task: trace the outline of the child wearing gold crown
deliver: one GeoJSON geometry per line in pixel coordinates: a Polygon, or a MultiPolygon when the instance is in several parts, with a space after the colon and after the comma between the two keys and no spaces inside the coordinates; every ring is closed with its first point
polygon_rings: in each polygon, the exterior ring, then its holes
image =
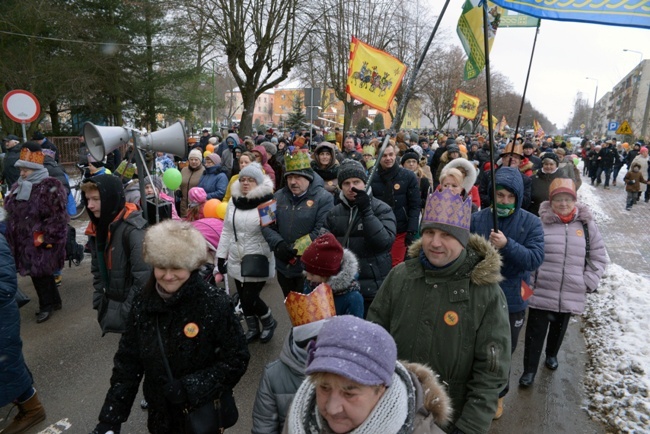
{"type": "Polygon", "coordinates": [[[363,297],[360,292],[360,287],[357,278],[359,267],[357,258],[350,250],[344,249],[333,234],[327,232],[314,240],[305,251],[301,258],[306,279],[304,292],[308,294],[321,283],[325,283],[331,287],[334,297],[337,315],[351,315],[363,318],[364,310],[363,297]]]}

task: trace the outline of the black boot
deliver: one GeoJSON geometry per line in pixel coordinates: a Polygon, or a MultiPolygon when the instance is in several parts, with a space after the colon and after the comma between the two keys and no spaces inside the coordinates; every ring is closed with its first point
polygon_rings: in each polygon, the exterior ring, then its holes
{"type": "Polygon", "coordinates": [[[245,318],[248,329],[246,333],[246,338],[248,343],[249,343],[255,340],[260,336],[260,332],[258,320],[256,316],[246,316],[245,318]]]}
{"type": "Polygon", "coordinates": [[[557,357],[553,357],[547,356],[545,362],[546,367],[551,370],[555,370],[557,369],[559,365],[558,362],[557,357]]]}
{"type": "Polygon", "coordinates": [[[524,373],[521,377],[519,381],[520,386],[524,387],[528,387],[532,385],[534,381],[535,377],[535,373],[524,373]]]}
{"type": "Polygon", "coordinates": [[[270,341],[273,336],[275,328],[277,327],[277,323],[273,317],[271,313],[270,307],[268,311],[264,316],[260,317],[260,321],[262,325],[262,331],[260,336],[260,340],[262,343],[266,343],[270,341]]]}

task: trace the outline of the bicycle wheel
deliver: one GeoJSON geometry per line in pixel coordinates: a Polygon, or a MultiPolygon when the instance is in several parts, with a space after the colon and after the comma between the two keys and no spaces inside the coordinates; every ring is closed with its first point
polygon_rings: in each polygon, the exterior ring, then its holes
{"type": "Polygon", "coordinates": [[[73,196],[75,202],[76,208],[75,213],[70,215],[70,219],[76,219],[83,215],[86,209],[82,201],[81,190],[78,185],[73,186],[75,187],[71,187],[71,192],[73,196]]]}

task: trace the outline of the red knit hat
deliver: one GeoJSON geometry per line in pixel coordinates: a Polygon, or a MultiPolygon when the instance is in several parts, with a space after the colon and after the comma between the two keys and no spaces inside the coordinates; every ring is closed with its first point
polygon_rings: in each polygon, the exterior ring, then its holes
{"type": "Polygon", "coordinates": [[[318,276],[329,277],[338,274],[341,268],[341,263],[343,256],[343,248],[332,233],[325,233],[314,240],[307,248],[304,252],[301,258],[305,271],[318,276]]]}

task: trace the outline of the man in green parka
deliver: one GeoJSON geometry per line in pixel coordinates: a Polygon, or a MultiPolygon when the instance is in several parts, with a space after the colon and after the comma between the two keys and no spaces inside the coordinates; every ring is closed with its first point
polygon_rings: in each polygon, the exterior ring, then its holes
{"type": "Polygon", "coordinates": [[[501,262],[500,254],[482,237],[469,234],[471,202],[453,194],[449,188],[429,196],[421,226],[421,238],[409,248],[410,259],[394,268],[384,281],[369,309],[368,319],[381,325],[392,335],[397,344],[399,359],[426,364],[439,373],[441,381],[447,385],[454,413],[453,423],[445,428],[448,433],[487,433],[496,410],[499,393],[507,384],[510,362],[510,333],[507,301],[499,286],[501,262]]]}

